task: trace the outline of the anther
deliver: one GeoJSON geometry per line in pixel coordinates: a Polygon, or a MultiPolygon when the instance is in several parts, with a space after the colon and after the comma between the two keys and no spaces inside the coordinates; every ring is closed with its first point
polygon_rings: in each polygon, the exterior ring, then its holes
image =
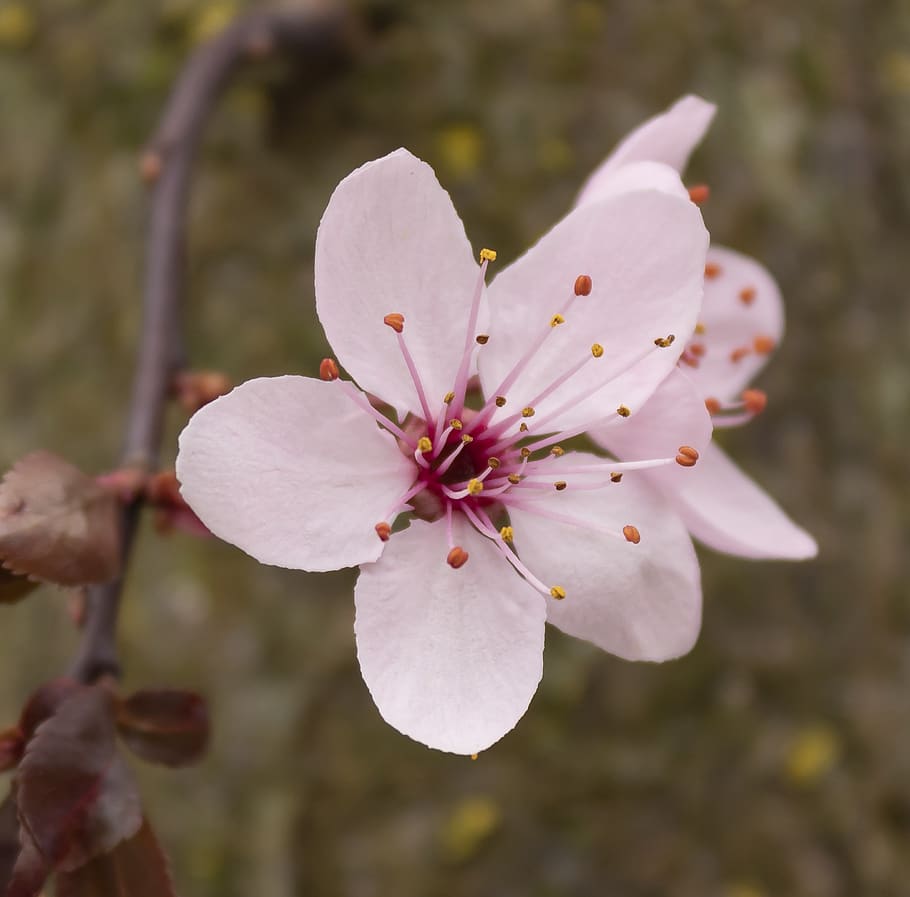
{"type": "Polygon", "coordinates": [[[623,418],[627,418],[631,415],[631,411],[628,407],[624,405],[620,405],[617,409],[616,413],[623,418]]]}
{"type": "Polygon", "coordinates": [[[666,337],[661,337],[654,339],[654,344],[661,348],[665,348],[670,346],[675,340],[675,334],[670,334],[666,337]]]}
{"type": "Polygon", "coordinates": [[[449,426],[454,430],[459,431],[464,427],[461,420],[457,418],[452,418],[449,422],[449,426]]]}
{"type": "Polygon", "coordinates": [[[699,454],[696,449],[690,446],[680,446],[676,458],[676,463],[683,467],[693,467],[698,460],[699,454]]]}
{"type": "Polygon", "coordinates": [[[476,761],[478,758],[478,754],[476,753],[474,753],[470,755],[472,761],[476,761]]]}
{"type": "Polygon", "coordinates": [[[705,406],[709,413],[713,415],[719,413],[722,406],[720,400],[714,397],[709,397],[705,399],[705,406]]]}
{"type": "Polygon", "coordinates": [[[404,316],[399,313],[391,313],[384,316],[383,321],[386,325],[390,327],[397,333],[402,333],[404,325],[404,316]]]}
{"type": "Polygon", "coordinates": [[[384,542],[389,541],[391,530],[390,525],[386,522],[380,522],[375,525],[375,530],[380,539],[384,542]]]}
{"type": "Polygon", "coordinates": [[[692,343],[686,348],[690,353],[697,358],[703,358],[706,352],[706,346],[702,343],[692,343]]]}
{"type": "Polygon", "coordinates": [[[557,481],[553,483],[556,491],[564,491],[567,487],[567,481],[557,481]]]}
{"type": "Polygon", "coordinates": [[[489,340],[489,334],[478,334],[475,338],[476,343],[480,345],[486,345],[489,340]]]}
{"type": "Polygon", "coordinates": [[[757,292],[755,288],[751,286],[744,287],[746,288],[741,289],[738,295],[741,302],[745,305],[751,305],[756,298],[757,292]]]}
{"type": "Polygon", "coordinates": [[[464,549],[459,546],[454,546],[449,552],[447,556],[447,563],[454,569],[458,569],[464,565],[469,559],[469,555],[464,549]]]}
{"type": "Polygon", "coordinates": [[[704,274],[707,279],[716,279],[721,273],[722,269],[717,263],[709,262],[705,266],[704,274]]]}
{"type": "Polygon", "coordinates": [[[325,358],[320,362],[319,371],[320,378],[324,381],[336,381],[339,377],[339,369],[333,358],[325,358]]]}
{"type": "Polygon", "coordinates": [[[619,472],[612,472],[610,475],[610,479],[612,483],[616,483],[617,484],[621,482],[623,474],[619,472]]]}
{"type": "Polygon", "coordinates": [[[767,396],[764,391],[756,389],[747,389],[742,392],[741,397],[747,411],[754,415],[760,414],[767,407],[767,396]]]}
{"type": "Polygon", "coordinates": [[[501,464],[500,458],[492,456],[487,459],[487,464],[491,469],[495,470],[499,468],[501,464]]]}
{"type": "Polygon", "coordinates": [[[521,432],[527,432],[529,428],[528,429],[528,425],[524,422],[523,421],[520,425],[519,430],[521,432]]]}
{"type": "Polygon", "coordinates": [[[700,322],[695,324],[694,333],[698,335],[704,335],[706,331],[706,326],[700,322]]]}
{"type": "Polygon", "coordinates": [[[641,538],[639,530],[634,525],[625,525],[622,530],[623,534],[627,541],[633,544],[637,544],[640,542],[641,538]]]}
{"type": "Polygon", "coordinates": [[[495,399],[495,405],[500,408],[505,406],[507,402],[506,396],[497,396],[495,399]]]}
{"type": "Polygon", "coordinates": [[[691,201],[697,205],[701,205],[707,201],[710,195],[710,187],[706,184],[697,184],[688,188],[688,194],[691,201]]]}
{"type": "Polygon", "coordinates": [[[480,261],[487,261],[492,262],[496,260],[497,256],[497,251],[487,248],[482,248],[479,254],[480,261]]]}
{"type": "Polygon", "coordinates": [[[523,409],[521,413],[523,418],[528,418],[533,417],[535,413],[535,408],[528,406],[523,409]]]}
{"type": "Polygon", "coordinates": [[[562,600],[566,598],[566,592],[564,588],[560,586],[553,586],[550,590],[551,597],[557,600],[562,600]]]}
{"type": "Polygon", "coordinates": [[[469,434],[462,434],[461,441],[465,444],[469,444],[474,441],[474,437],[469,434]]]}
{"type": "Polygon", "coordinates": [[[556,313],[558,314],[554,314],[550,320],[550,326],[555,327],[565,323],[565,319],[563,315],[556,313]]]}
{"type": "Polygon", "coordinates": [[[522,458],[528,458],[531,454],[531,449],[527,447],[522,447],[520,450],[520,454],[522,458]]]}
{"type": "Polygon", "coordinates": [[[747,346],[739,347],[733,350],[730,354],[730,361],[733,363],[737,363],[750,354],[752,350],[747,346]]]}
{"type": "Polygon", "coordinates": [[[521,477],[517,474],[512,474],[508,475],[507,479],[512,485],[516,485],[520,483],[521,477]]]}
{"type": "Polygon", "coordinates": [[[432,441],[428,437],[424,436],[419,439],[417,445],[418,451],[424,454],[432,450],[432,441]]]}
{"type": "Polygon", "coordinates": [[[770,354],[775,349],[775,341],[770,337],[761,335],[756,337],[753,342],[753,346],[756,353],[764,355],[770,354]]]}
{"type": "Polygon", "coordinates": [[[139,163],[139,170],[140,176],[144,183],[149,184],[154,184],[159,178],[163,169],[163,159],[161,154],[154,150],[149,150],[142,154],[139,163]]]}
{"type": "Polygon", "coordinates": [[[604,354],[604,349],[602,345],[598,343],[594,343],[591,347],[591,352],[594,358],[601,358],[604,354]]]}
{"type": "Polygon", "coordinates": [[[483,490],[484,486],[482,480],[475,478],[468,481],[467,488],[468,493],[473,496],[480,494],[483,490]]]}
{"type": "Polygon", "coordinates": [[[558,445],[554,445],[550,450],[550,454],[556,457],[562,457],[565,453],[564,449],[558,445]]]}
{"type": "Polygon", "coordinates": [[[445,395],[443,400],[444,404],[448,405],[450,403],[454,400],[455,394],[452,390],[445,395]]]}
{"type": "Polygon", "coordinates": [[[575,296],[587,296],[591,293],[593,284],[591,276],[586,275],[580,275],[575,279],[574,290],[575,296]]]}
{"type": "Polygon", "coordinates": [[[501,539],[505,542],[510,544],[513,542],[514,534],[513,528],[510,526],[503,526],[499,532],[501,539]]]}

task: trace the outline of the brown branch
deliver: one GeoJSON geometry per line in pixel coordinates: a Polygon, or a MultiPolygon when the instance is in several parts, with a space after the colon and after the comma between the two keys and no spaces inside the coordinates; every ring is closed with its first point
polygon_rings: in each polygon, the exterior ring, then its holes
{"type": "MultiPolygon", "coordinates": [[[[305,54],[308,58],[338,51],[346,40],[348,17],[335,5],[292,12],[258,12],[238,19],[233,25],[194,52],[173,89],[159,125],[141,160],[142,177],[153,184],[145,269],[141,339],[121,464],[148,472],[157,466],[168,393],[174,374],[183,364],[181,314],[186,234],[186,216],[193,163],[209,113],[232,74],[243,63],[280,53],[305,54]]],[[[141,500],[136,500],[123,509],[123,546],[120,576],[113,582],[90,589],[82,640],[68,675],[89,683],[102,675],[121,673],[115,638],[123,582],[138,523],[141,500]]]]}

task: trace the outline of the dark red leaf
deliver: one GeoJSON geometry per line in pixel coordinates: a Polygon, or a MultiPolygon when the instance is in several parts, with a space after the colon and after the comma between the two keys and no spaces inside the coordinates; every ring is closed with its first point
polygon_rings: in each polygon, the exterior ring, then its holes
{"type": "Polygon", "coordinates": [[[58,678],[42,685],[31,695],[22,712],[20,719],[19,727],[26,741],[30,740],[38,726],[52,715],[63,701],[82,688],[76,681],[65,678],[58,678]]]}
{"type": "Polygon", "coordinates": [[[16,573],[67,586],[82,585],[107,581],[116,575],[119,566],[120,536],[119,506],[116,496],[72,465],[52,453],[39,451],[22,458],[6,475],[0,487],[0,555],[6,568],[16,573]]]}
{"type": "Polygon", "coordinates": [[[198,761],[204,753],[209,737],[209,719],[206,701],[200,696],[191,692],[164,689],[138,691],[120,703],[117,712],[117,724],[122,738],[137,755],[151,762],[171,766],[184,766],[198,761]]]}
{"type": "Polygon", "coordinates": [[[19,853],[19,826],[16,808],[12,795],[8,795],[0,806],[0,893],[5,895],[12,877],[16,859],[19,853]]]}
{"type": "Polygon", "coordinates": [[[20,836],[21,840],[6,893],[6,897],[37,897],[41,890],[51,870],[50,866],[46,861],[25,829],[20,829],[20,836]]]}
{"type": "Polygon", "coordinates": [[[166,858],[147,820],[143,820],[142,826],[133,837],[120,843],[114,850],[95,859],[73,871],[59,874],[56,879],[56,897],[176,897],[166,858]]]}
{"type": "Polygon", "coordinates": [[[0,568],[0,604],[15,603],[21,600],[38,587],[41,584],[22,575],[18,575],[7,569],[0,568]]]}

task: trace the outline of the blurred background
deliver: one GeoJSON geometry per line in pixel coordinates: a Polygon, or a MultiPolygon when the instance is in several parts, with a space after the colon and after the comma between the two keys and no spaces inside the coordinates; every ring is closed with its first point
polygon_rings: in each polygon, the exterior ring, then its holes
{"type": "MultiPolygon", "coordinates": [[[[906,470],[910,420],[908,249],[910,238],[910,5],[899,0],[802,2],[585,0],[412,0],[352,6],[363,35],[322,74],[270,62],[236,80],[210,121],[192,196],[187,318],[194,364],[242,378],[290,372],[314,374],[326,347],[313,311],[312,263],[315,228],[334,185],[355,166],[404,144],[433,165],[455,200],[475,246],[491,245],[509,262],[565,212],[584,177],[627,130],[690,91],[720,104],[716,121],[686,177],[712,186],[704,216],[715,240],[761,258],[780,281],[787,304],[788,336],[758,384],[770,394],[769,410],[743,431],[722,434],[733,454],[821,543],[819,560],[801,565],[750,562],[702,552],[706,623],[690,656],[662,666],[628,664],[550,629],[543,685],[517,729],[475,762],[424,749],[383,724],[359,675],[354,652],[350,574],[307,575],[262,567],[226,544],[142,531],[130,578],[121,635],[129,685],[195,687],[212,699],[214,746],[201,767],[178,772],[140,767],[144,793],[184,897],[591,895],[626,897],[845,897],[910,894],[910,498],[906,470]]],[[[0,0],[0,330],[5,348],[0,385],[0,460],[5,467],[32,448],[51,448],[91,472],[109,469],[117,458],[137,341],[147,197],[137,174],[137,157],[189,52],[254,4],[224,0],[0,0]]],[[[12,722],[26,693],[64,668],[76,645],[63,594],[48,587],[4,613],[0,636],[0,723],[12,722]]],[[[174,411],[166,461],[182,420],[174,411]]]]}

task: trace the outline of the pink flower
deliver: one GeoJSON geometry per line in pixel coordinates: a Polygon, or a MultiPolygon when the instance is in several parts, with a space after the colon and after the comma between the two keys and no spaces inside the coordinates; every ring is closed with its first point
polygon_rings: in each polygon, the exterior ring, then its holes
{"type": "Polygon", "coordinates": [[[313,571],[361,565],[355,593],[357,650],[363,675],[382,716],[400,731],[432,747],[467,755],[485,749],[512,728],[525,711],[541,677],[545,621],[628,659],[664,660],[689,651],[699,631],[701,600],[698,564],[685,525],[635,471],[691,463],[710,438],[710,416],[678,418],[671,408],[660,429],[668,450],[627,464],[558,446],[606,418],[627,425],[671,371],[695,326],[701,303],[707,236],[698,210],[686,195],[630,185],[572,212],[527,253],[485,287],[486,269],[496,254],[484,249],[479,266],[450,200],[427,165],[401,150],[354,171],[335,190],[319,227],[316,246],[316,309],[339,363],[361,387],[341,378],[334,360],[323,361],[320,380],[294,376],[251,380],[199,410],[181,435],[177,470],[185,499],[209,529],[264,563],[313,571]],[[476,371],[483,397],[471,406],[465,400],[476,371]],[[392,531],[397,515],[414,510],[407,529],[392,531]]]}
{"type": "MultiPolygon", "coordinates": [[[[656,426],[672,408],[680,416],[688,411],[698,420],[698,404],[707,403],[717,428],[744,424],[765,408],[765,393],[745,388],[764,365],[783,335],[783,307],[778,287],[769,272],[755,260],[723,247],[712,246],[707,254],[704,301],[698,325],[679,361],[684,374],[674,371],[629,426],[618,428],[609,424],[594,431],[595,441],[625,459],[651,456],[662,447],[660,429],[656,426]]],[[[648,473],[646,477],[663,491],[695,537],[716,550],[752,558],[807,559],[818,553],[814,538],[790,520],[783,510],[713,442],[705,448],[696,469],[688,471],[666,468],[648,473]]],[[[667,166],[681,172],[712,120],[716,107],[695,96],[687,96],[628,135],[591,176],[576,201],[581,208],[618,189],[628,189],[630,183],[647,184],[679,194],[679,183],[667,174],[667,166]]]]}

